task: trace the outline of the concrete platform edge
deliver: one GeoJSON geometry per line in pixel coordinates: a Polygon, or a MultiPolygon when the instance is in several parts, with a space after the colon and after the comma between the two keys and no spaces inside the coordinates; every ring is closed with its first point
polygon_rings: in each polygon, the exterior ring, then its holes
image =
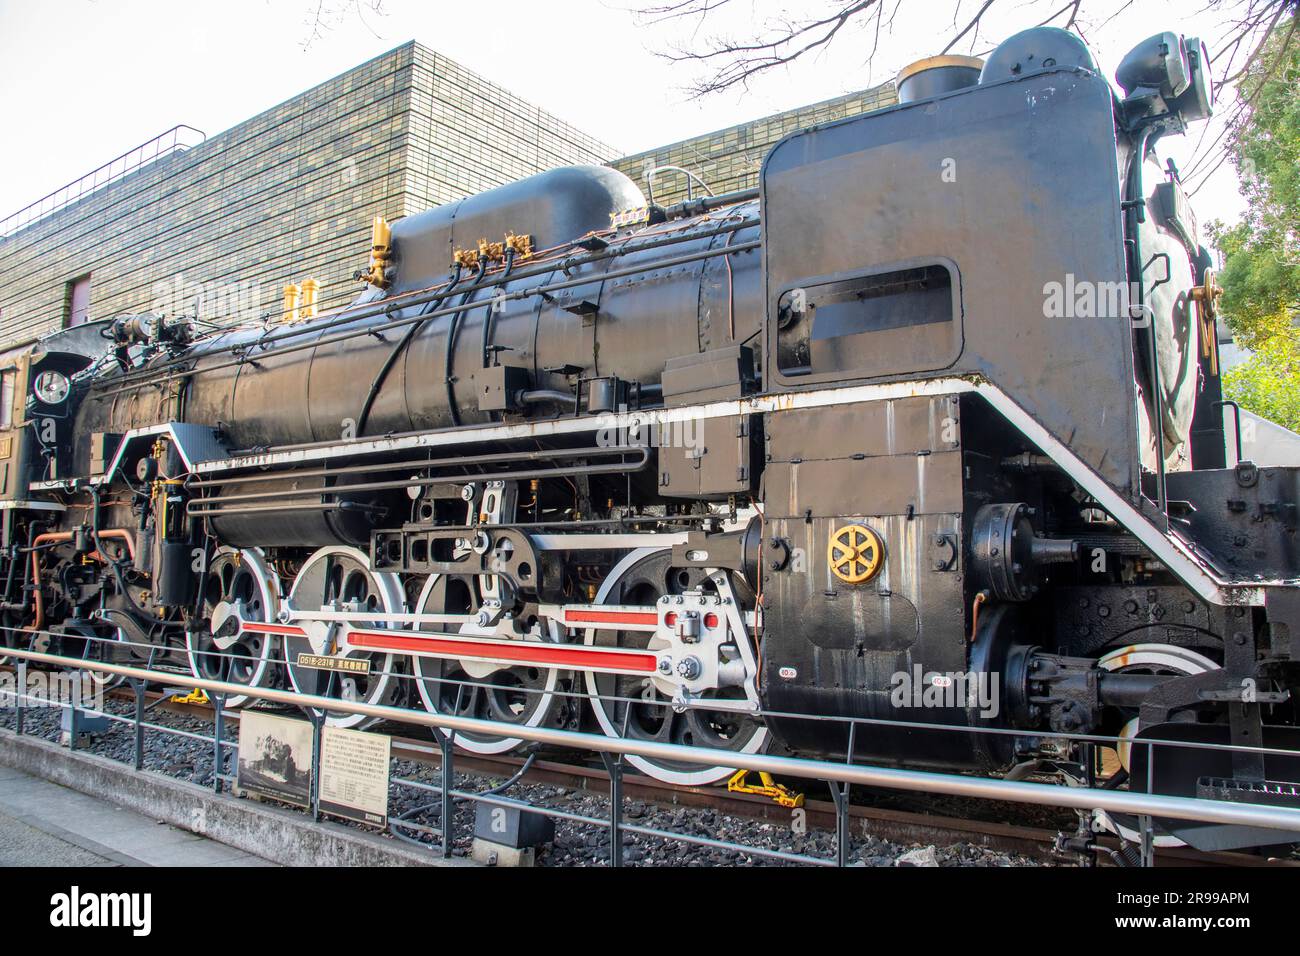
{"type": "Polygon", "coordinates": [[[0,764],[112,803],[285,866],[477,866],[473,861],[459,859],[448,861],[432,852],[425,853],[376,835],[328,821],[315,823],[293,811],[217,793],[202,787],[149,772],[139,772],[103,757],[69,750],[45,740],[0,730],[0,764]]]}

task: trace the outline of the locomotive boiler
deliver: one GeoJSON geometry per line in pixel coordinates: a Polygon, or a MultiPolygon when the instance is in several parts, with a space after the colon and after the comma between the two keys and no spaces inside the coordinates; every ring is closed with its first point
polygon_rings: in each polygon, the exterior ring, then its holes
{"type": "MultiPolygon", "coordinates": [[[[608,167],[562,168],[375,228],[357,299],[324,315],[291,297],[274,320],[201,334],[180,316],[122,315],[46,337],[27,356],[4,466],[4,641],[164,666],[199,676],[494,719],[502,725],[570,727],[717,748],[715,768],[630,757],[641,771],[674,783],[709,784],[729,775],[728,755],[770,748],[856,760],[1010,774],[1240,800],[1295,801],[1299,768],[1292,694],[1300,671],[1299,470],[1258,466],[1225,450],[1212,262],[1176,168],[1160,165],[1157,142],[1209,117],[1212,98],[1205,45],[1165,32],[1139,44],[1121,64],[1116,93],[1076,36],[1043,27],[1007,39],[985,61],[939,56],[903,71],[898,106],[793,133],[770,149],[756,190],[659,206],[608,167]],[[1142,740],[1198,745],[1163,749],[1152,767],[1142,740]],[[1113,748],[1089,744],[1088,733],[1118,737],[1113,748]]],[[[1165,821],[1163,838],[1218,848],[1279,841],[1251,830],[1165,821]]],[[[502,753],[521,744],[508,732],[456,737],[471,752],[502,753]]],[[[1132,822],[1098,816],[1097,822],[1127,835],[1132,822]]]]}

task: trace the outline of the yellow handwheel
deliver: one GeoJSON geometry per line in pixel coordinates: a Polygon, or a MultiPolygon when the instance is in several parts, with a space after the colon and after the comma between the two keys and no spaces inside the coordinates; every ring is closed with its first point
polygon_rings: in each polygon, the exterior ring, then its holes
{"type": "Polygon", "coordinates": [[[865,525],[854,524],[842,527],[832,534],[828,546],[828,563],[835,576],[846,583],[858,584],[869,580],[878,573],[884,561],[884,544],[878,533],[865,525]]]}

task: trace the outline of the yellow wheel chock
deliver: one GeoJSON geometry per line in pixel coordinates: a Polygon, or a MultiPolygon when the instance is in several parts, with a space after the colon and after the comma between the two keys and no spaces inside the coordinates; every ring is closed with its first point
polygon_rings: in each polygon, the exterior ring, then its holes
{"type": "Polygon", "coordinates": [[[189,694],[183,695],[174,695],[170,698],[170,702],[180,704],[205,705],[209,703],[209,699],[203,689],[195,688],[189,694]]]}
{"type": "Polygon", "coordinates": [[[737,771],[728,781],[728,792],[753,794],[768,797],[781,806],[792,809],[802,807],[805,799],[803,793],[796,793],[775,782],[770,773],[758,772],[761,784],[750,784],[747,779],[751,771],[742,769],[737,771]]]}

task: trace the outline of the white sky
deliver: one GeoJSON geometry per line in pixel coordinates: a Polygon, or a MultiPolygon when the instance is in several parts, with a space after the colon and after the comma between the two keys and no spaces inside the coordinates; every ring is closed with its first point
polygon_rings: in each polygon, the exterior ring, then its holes
{"type": "MultiPolygon", "coordinates": [[[[908,0],[870,67],[865,62],[872,38],[861,29],[843,32],[828,52],[756,81],[751,89],[692,102],[682,90],[691,78],[690,67],[666,63],[654,53],[690,36],[689,25],[640,26],[627,9],[650,0],[494,0],[489,4],[435,0],[384,0],[384,15],[362,22],[350,15],[306,47],[315,0],[0,0],[0,92],[4,121],[0,152],[0,216],[4,216],[180,122],[215,134],[380,53],[415,38],[628,154],[883,82],[911,60],[938,52],[950,34],[953,4],[947,0],[908,0]]],[[[1166,28],[1212,41],[1223,33],[1217,19],[1184,0],[1136,0],[1129,9],[1087,37],[1109,76],[1126,51],[1150,34],[1166,28]]],[[[1044,0],[999,0],[989,13],[976,53],[1061,6],[1044,0]]],[[[1236,220],[1243,206],[1229,164],[1195,198],[1201,219],[1236,220]]],[[[719,16],[714,26],[741,35],[751,21],[781,8],[822,10],[821,0],[736,0],[727,20],[719,16]]],[[[1167,139],[1162,148],[1187,169],[1198,128],[1182,142],[1167,139]]],[[[1092,8],[1104,16],[1123,4],[1121,0],[1089,0],[1092,8]]],[[[976,3],[968,0],[961,8],[968,18],[976,3]]]]}

